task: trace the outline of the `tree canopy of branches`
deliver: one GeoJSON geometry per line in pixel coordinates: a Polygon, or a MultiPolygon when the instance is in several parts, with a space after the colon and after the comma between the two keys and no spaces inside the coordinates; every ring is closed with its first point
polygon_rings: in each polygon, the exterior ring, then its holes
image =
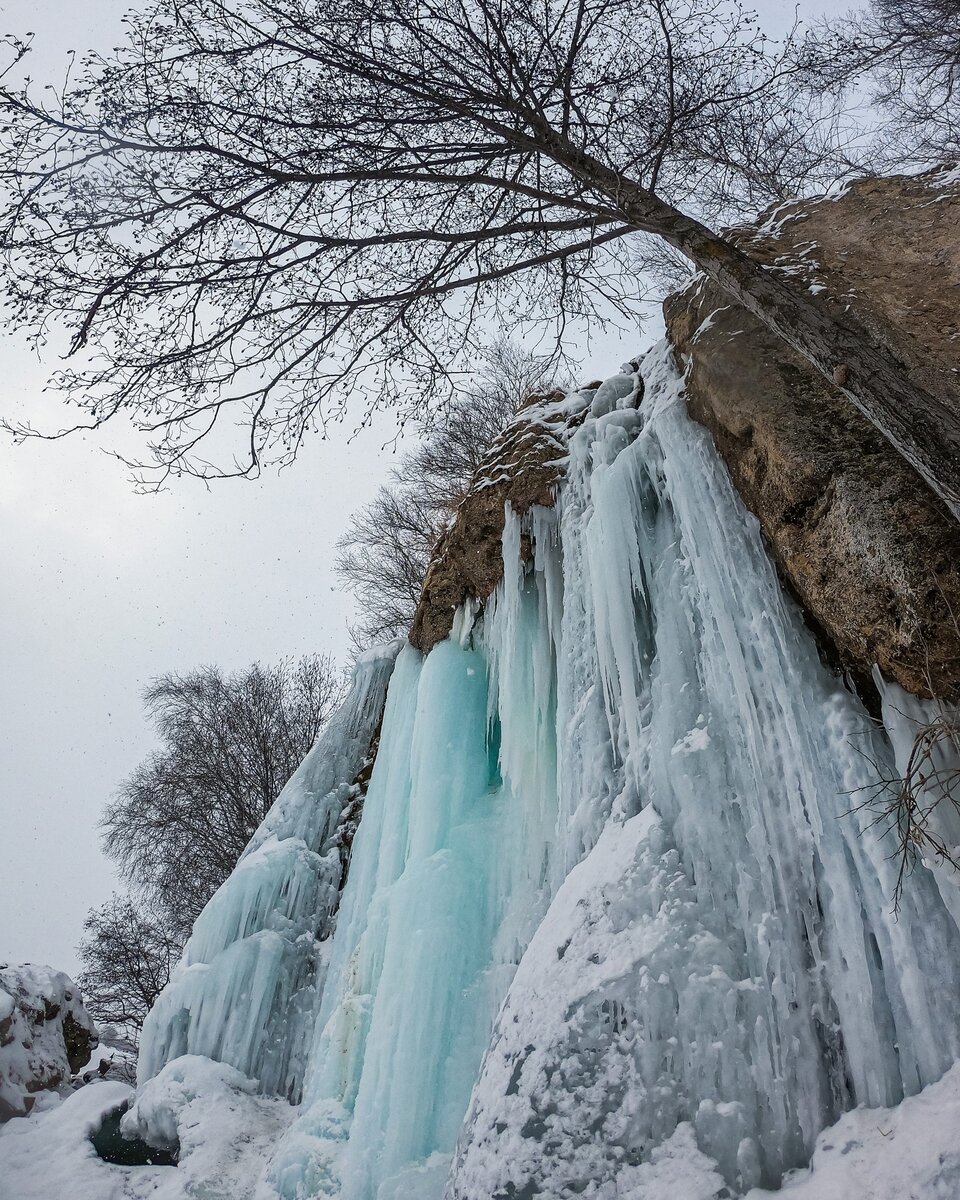
{"type": "Polygon", "coordinates": [[[341,682],[328,657],[315,655],[266,667],[257,664],[228,676],[210,665],[182,675],[168,674],[153,680],[144,693],[145,707],[163,744],[125,779],[102,819],[107,853],[118,863],[131,891],[88,913],[79,952],[83,966],[80,983],[90,1011],[99,1022],[120,1026],[136,1041],[142,1022],[165,983],[199,912],[230,872],[274,800],[313,744],[340,697],[341,682]]]}
{"type": "Polygon", "coordinates": [[[135,891],[158,911],[181,938],[185,938],[202,907],[228,875],[274,800],[316,739],[340,694],[339,677],[326,657],[311,656],[266,667],[258,664],[226,677],[217,667],[204,667],[183,675],[169,674],[154,680],[144,694],[146,709],[162,742],[123,783],[103,816],[106,849],[135,891]]]}
{"type": "Polygon", "coordinates": [[[769,270],[709,226],[762,201],[793,195],[833,175],[842,136],[836,111],[812,100],[793,44],[775,46],[735,0],[221,0],[157,0],[148,13],[128,18],[128,41],[109,58],[93,56],[49,103],[14,85],[5,89],[0,168],[11,192],[0,216],[10,318],[38,333],[65,325],[79,364],[59,376],[89,428],[124,413],[146,432],[159,473],[250,474],[266,459],[290,460],[310,428],[334,415],[349,394],[372,405],[409,398],[425,404],[475,355],[481,329],[524,322],[562,333],[564,323],[614,313],[633,320],[646,239],[655,238],[682,254],[843,390],[951,507],[960,515],[960,422],[945,404],[906,376],[894,354],[849,311],[841,317],[782,272],[769,270]],[[223,442],[237,417],[243,446],[223,442]]]}
{"type": "Polygon", "coordinates": [[[88,1007],[99,1023],[115,1025],[137,1036],[147,1014],[168,980],[182,948],[182,941],[162,914],[153,913],[147,905],[134,903],[129,897],[115,894],[108,903],[89,912],[84,923],[84,936],[78,950],[84,967],[78,981],[88,1007]]]}
{"type": "Polygon", "coordinates": [[[960,0],[872,0],[866,9],[823,23],[806,43],[807,61],[817,84],[844,90],[858,83],[866,83],[884,120],[879,130],[880,165],[887,167],[908,163],[935,161],[960,156],[960,0]]]}
{"type": "Polygon", "coordinates": [[[484,355],[474,378],[439,412],[418,418],[414,424],[421,441],[401,459],[389,485],[380,489],[372,502],[354,515],[338,546],[337,571],[354,593],[359,615],[352,634],[359,649],[409,632],[430,558],[442,530],[456,509],[488,446],[530,396],[557,386],[558,378],[551,362],[501,339],[484,355]]]}

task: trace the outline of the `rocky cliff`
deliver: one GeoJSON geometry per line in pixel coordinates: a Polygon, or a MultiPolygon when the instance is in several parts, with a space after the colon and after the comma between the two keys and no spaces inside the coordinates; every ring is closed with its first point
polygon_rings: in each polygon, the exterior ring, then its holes
{"type": "MultiPolygon", "coordinates": [[[[868,689],[873,666],[917,696],[960,697],[960,529],[943,504],[845,397],[752,317],[701,277],[664,303],[668,335],[685,378],[690,415],[709,429],[742,499],[757,518],[784,581],[805,612],[827,658],[868,689]]],[[[782,205],[733,235],[752,254],[824,298],[840,320],[849,307],[895,353],[907,375],[960,411],[960,170],[946,169],[924,175],[860,180],[834,196],[782,205]]],[[[502,577],[501,538],[507,501],[521,515],[534,505],[552,505],[570,433],[584,421],[593,394],[589,386],[572,396],[537,396],[493,444],[433,557],[409,640],[425,652],[450,633],[455,609],[469,597],[482,603],[502,577]]]]}
{"type": "MultiPolygon", "coordinates": [[[[915,694],[956,697],[960,690],[960,527],[910,468],[844,398],[745,311],[700,278],[665,304],[668,333],[685,374],[690,413],[710,430],[743,500],[757,517],[783,577],[836,662],[862,680],[877,663],[885,674],[915,694]]],[[[907,374],[960,410],[960,172],[945,170],[921,176],[861,180],[838,196],[780,206],[754,228],[736,232],[741,245],[775,269],[791,273],[800,286],[822,292],[839,317],[849,306],[895,352],[907,374]]]]}
{"type": "MultiPolygon", "coordinates": [[[[504,527],[506,502],[521,516],[535,505],[550,507],[554,502],[556,485],[560,480],[568,435],[584,421],[596,384],[566,397],[559,392],[533,397],[491,445],[468,487],[451,524],[440,539],[427,574],[408,640],[425,652],[450,634],[455,611],[468,597],[481,603],[488,598],[503,575],[501,539],[504,527]]],[[[528,557],[530,548],[525,539],[520,551],[528,557]]]]}

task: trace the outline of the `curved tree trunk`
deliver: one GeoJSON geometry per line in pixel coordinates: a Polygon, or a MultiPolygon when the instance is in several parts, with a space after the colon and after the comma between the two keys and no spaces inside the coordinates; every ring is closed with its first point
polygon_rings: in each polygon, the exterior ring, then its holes
{"type": "Polygon", "coordinates": [[[840,319],[828,311],[824,303],[740,250],[736,245],[571,145],[554,130],[539,132],[552,157],[578,179],[612,198],[625,220],[641,231],[657,235],[684,254],[702,272],[817,369],[828,382],[839,389],[884,436],[960,521],[960,414],[910,378],[903,363],[850,311],[840,319]]]}

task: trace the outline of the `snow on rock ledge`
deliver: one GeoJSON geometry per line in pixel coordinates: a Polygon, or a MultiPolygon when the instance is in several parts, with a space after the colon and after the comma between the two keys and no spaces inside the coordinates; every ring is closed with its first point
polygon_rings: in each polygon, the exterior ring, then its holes
{"type": "Polygon", "coordinates": [[[119,1166],[100,1159],[90,1139],[108,1116],[124,1110],[131,1100],[132,1089],[120,1082],[98,1081],[77,1090],[55,1107],[8,1123],[0,1129],[0,1199],[5,1200],[252,1200],[264,1196],[258,1181],[270,1151],[295,1112],[285,1101],[256,1094],[256,1083],[227,1065],[187,1056],[170,1063],[142,1089],[136,1104],[121,1118],[126,1132],[133,1136],[167,1139],[179,1147],[178,1166],[119,1166]]]}

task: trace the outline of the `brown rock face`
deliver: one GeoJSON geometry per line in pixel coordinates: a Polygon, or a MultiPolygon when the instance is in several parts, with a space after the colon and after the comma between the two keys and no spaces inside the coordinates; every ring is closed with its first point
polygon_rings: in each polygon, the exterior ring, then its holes
{"type": "MultiPolygon", "coordinates": [[[[784,578],[843,667],[863,678],[874,665],[916,695],[960,696],[960,527],[912,470],[856,410],[781,342],[711,286],[699,281],[665,303],[668,333],[686,375],[691,415],[710,429],[744,502],[756,514],[784,578]]],[[[898,356],[909,374],[960,412],[960,184],[932,175],[859,181],[838,199],[802,202],[776,210],[756,231],[738,231],[738,239],[758,257],[796,272],[800,284],[826,290],[838,314],[849,304],[898,356]]]]}
{"type": "Polygon", "coordinates": [[[568,436],[584,419],[589,407],[589,388],[573,398],[557,393],[533,398],[493,443],[465,494],[453,521],[436,546],[408,640],[425,653],[450,634],[456,609],[469,597],[482,601],[490,595],[503,575],[501,540],[505,521],[504,506],[507,501],[520,516],[536,505],[552,507],[568,436]]]}

